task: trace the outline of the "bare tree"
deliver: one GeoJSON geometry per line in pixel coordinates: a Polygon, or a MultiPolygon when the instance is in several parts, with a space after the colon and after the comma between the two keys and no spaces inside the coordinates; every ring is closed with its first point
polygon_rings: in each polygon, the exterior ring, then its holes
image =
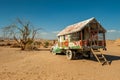
{"type": "Polygon", "coordinates": [[[41,28],[37,29],[33,29],[35,28],[29,23],[31,22],[24,22],[18,18],[17,21],[17,23],[16,24],[12,24],[6,27],[4,27],[4,31],[10,34],[10,37],[12,35],[15,41],[20,45],[21,49],[22,50],[26,50],[27,49],[27,45],[29,45],[33,44],[35,37],[36,34],[38,30],[42,29],[41,28]]]}

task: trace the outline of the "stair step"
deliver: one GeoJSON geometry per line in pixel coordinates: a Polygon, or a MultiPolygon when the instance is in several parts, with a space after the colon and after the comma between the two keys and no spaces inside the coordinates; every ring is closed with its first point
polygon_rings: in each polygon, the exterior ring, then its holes
{"type": "Polygon", "coordinates": [[[105,61],[101,64],[103,65],[107,64],[108,61],[105,61]]]}
{"type": "Polygon", "coordinates": [[[104,57],[97,57],[100,59],[104,59],[104,57]]]}
{"type": "Polygon", "coordinates": [[[101,52],[98,50],[92,50],[95,52],[101,52]]]}
{"type": "Polygon", "coordinates": [[[102,56],[102,54],[100,53],[93,53],[98,56],[102,56]]]}
{"type": "Polygon", "coordinates": [[[104,55],[104,54],[101,53],[100,50],[95,49],[91,49],[91,51],[95,57],[98,61],[98,62],[102,63],[102,65],[109,64],[111,63],[107,61],[104,55]]]}
{"type": "Polygon", "coordinates": [[[100,53],[95,54],[98,56],[102,56],[102,54],[100,53]]]}

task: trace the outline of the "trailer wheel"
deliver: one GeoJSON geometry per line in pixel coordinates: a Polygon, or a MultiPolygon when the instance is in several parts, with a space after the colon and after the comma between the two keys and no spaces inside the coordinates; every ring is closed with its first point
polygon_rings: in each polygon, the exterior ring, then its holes
{"type": "Polygon", "coordinates": [[[74,54],[75,56],[75,52],[70,50],[68,50],[67,49],[66,54],[67,59],[72,60],[75,58],[74,54]]]}

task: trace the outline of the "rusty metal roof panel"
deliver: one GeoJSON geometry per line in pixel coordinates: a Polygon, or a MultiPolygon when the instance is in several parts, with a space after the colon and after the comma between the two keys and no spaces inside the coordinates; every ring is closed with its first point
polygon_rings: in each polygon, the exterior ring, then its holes
{"type": "Polygon", "coordinates": [[[84,21],[71,25],[67,27],[63,30],[60,32],[59,33],[57,36],[68,34],[73,33],[79,31],[80,31],[90,22],[94,19],[96,18],[91,18],[89,19],[84,21]]]}

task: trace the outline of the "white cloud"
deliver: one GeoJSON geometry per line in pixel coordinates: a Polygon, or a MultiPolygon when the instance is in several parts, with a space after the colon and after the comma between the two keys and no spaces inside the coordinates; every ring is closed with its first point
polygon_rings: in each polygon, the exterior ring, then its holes
{"type": "Polygon", "coordinates": [[[108,39],[113,39],[114,40],[120,38],[120,37],[119,33],[120,35],[120,30],[107,30],[106,37],[108,39]]]}
{"type": "Polygon", "coordinates": [[[45,32],[41,32],[40,34],[43,35],[47,35],[49,33],[45,32]]]}
{"type": "Polygon", "coordinates": [[[116,30],[107,30],[107,32],[119,32],[116,30]]]}
{"type": "Polygon", "coordinates": [[[43,39],[57,39],[57,36],[56,36],[59,32],[60,31],[55,31],[47,32],[41,31],[43,32],[38,33],[38,37],[39,37],[43,39]]]}
{"type": "Polygon", "coordinates": [[[57,34],[61,31],[52,31],[52,33],[57,34]]]}

